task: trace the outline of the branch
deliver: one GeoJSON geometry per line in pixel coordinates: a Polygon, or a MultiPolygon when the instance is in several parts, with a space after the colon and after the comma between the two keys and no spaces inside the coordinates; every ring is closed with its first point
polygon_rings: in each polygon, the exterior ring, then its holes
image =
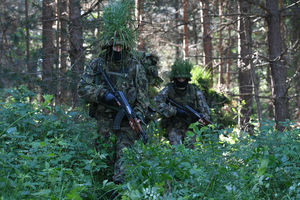
{"type": "Polygon", "coordinates": [[[280,9],[280,13],[281,12],[285,10],[289,9],[294,6],[300,3],[300,0],[298,0],[298,1],[284,8],[280,9]]]}
{"type": "Polygon", "coordinates": [[[101,0],[97,0],[97,2],[89,8],[87,12],[84,13],[79,17],[82,18],[94,11],[94,9],[103,1],[101,0]]]}

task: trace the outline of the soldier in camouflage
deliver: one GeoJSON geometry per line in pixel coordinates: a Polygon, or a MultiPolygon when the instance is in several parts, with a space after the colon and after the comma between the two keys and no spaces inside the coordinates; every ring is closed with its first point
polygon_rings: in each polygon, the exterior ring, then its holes
{"type": "MultiPolygon", "coordinates": [[[[195,122],[185,111],[178,108],[170,104],[167,100],[169,98],[180,104],[189,106],[193,108],[198,112],[203,115],[204,118],[209,119],[210,111],[205,99],[200,89],[195,85],[187,83],[191,80],[191,73],[190,73],[192,66],[188,61],[176,60],[172,66],[171,74],[170,76],[171,82],[163,89],[160,92],[155,98],[156,103],[158,108],[158,112],[163,116],[161,123],[162,127],[166,129],[166,133],[168,139],[172,145],[182,144],[185,138],[185,134],[188,129],[189,124],[195,122]]],[[[200,119],[199,120],[200,123],[205,124],[205,122],[200,119]]]]}
{"type": "Polygon", "coordinates": [[[137,52],[136,53],[136,59],[139,60],[145,69],[148,81],[149,86],[152,87],[159,87],[160,85],[163,81],[159,76],[158,73],[158,63],[159,59],[157,55],[153,53],[149,53],[144,51],[139,51],[137,52]]]}
{"type": "MultiPolygon", "coordinates": [[[[148,53],[147,51],[138,51],[134,53],[135,58],[140,61],[141,64],[144,68],[145,69],[148,82],[148,88],[149,88],[148,92],[148,96],[150,99],[150,104],[148,108],[146,116],[145,121],[149,126],[150,122],[154,122],[156,123],[157,114],[156,113],[156,108],[154,100],[154,96],[156,96],[158,92],[158,88],[159,88],[163,81],[159,76],[158,71],[159,65],[158,67],[159,58],[156,54],[152,53],[148,53]]],[[[148,130],[151,131],[151,129],[148,130]]]]}
{"type": "MultiPolygon", "coordinates": [[[[114,118],[119,108],[119,102],[116,102],[114,95],[110,91],[101,74],[97,73],[100,66],[110,79],[116,90],[123,92],[128,102],[132,108],[140,118],[143,118],[145,114],[144,112],[149,105],[148,92],[148,82],[146,78],[146,73],[143,67],[135,60],[130,55],[131,46],[130,41],[122,40],[121,34],[122,35],[126,34],[122,28],[123,23],[116,27],[113,32],[112,39],[105,43],[102,56],[93,60],[87,65],[85,69],[78,87],[78,95],[90,104],[93,117],[97,118],[98,124],[98,132],[101,137],[105,138],[105,142],[113,133],[116,137],[116,159],[114,163],[114,174],[113,178],[114,182],[119,183],[123,181],[124,167],[122,163],[122,150],[133,145],[134,142],[139,139],[134,126],[131,125],[125,117],[121,123],[119,130],[113,130],[113,126],[114,118]]],[[[124,8],[124,6],[120,1],[109,6],[107,9],[116,11],[117,18],[124,8]]],[[[136,121],[140,123],[140,119],[136,121]]],[[[107,32],[103,34],[108,34],[107,32]]]]}

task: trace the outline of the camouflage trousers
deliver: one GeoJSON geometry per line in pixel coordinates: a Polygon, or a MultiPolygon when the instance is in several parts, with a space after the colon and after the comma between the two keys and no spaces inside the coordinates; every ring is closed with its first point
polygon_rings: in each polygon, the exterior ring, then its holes
{"type": "Polygon", "coordinates": [[[186,133],[188,131],[189,123],[188,121],[183,121],[183,120],[178,118],[174,118],[168,119],[169,118],[164,118],[161,123],[162,127],[165,128],[167,137],[171,145],[176,145],[183,144],[183,143],[189,148],[193,148],[194,144],[196,140],[196,137],[192,138],[189,138],[189,140],[187,140],[186,133]]]}
{"type": "Polygon", "coordinates": [[[129,125],[128,121],[124,120],[125,121],[121,123],[121,127],[120,130],[114,130],[112,129],[113,125],[113,119],[108,117],[109,118],[105,117],[98,120],[98,133],[100,137],[104,137],[104,141],[108,142],[108,139],[113,133],[116,137],[115,149],[114,170],[113,182],[118,183],[123,182],[124,173],[125,171],[124,166],[122,158],[124,148],[129,148],[133,145],[135,141],[139,139],[139,138],[138,134],[133,131],[129,125]]]}
{"type": "Polygon", "coordinates": [[[176,127],[167,127],[166,131],[167,135],[167,139],[169,140],[170,144],[175,145],[182,144],[185,137],[185,134],[187,130],[185,129],[180,129],[176,127]]]}

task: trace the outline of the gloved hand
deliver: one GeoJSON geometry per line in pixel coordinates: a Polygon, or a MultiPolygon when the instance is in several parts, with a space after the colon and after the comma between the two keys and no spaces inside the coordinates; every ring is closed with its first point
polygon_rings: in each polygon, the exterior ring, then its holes
{"type": "Polygon", "coordinates": [[[116,99],[116,98],[112,93],[108,92],[106,92],[103,96],[102,98],[103,102],[109,105],[116,106],[118,105],[116,99]]]}
{"type": "Polygon", "coordinates": [[[187,117],[188,115],[189,114],[185,111],[181,109],[176,107],[176,116],[181,117],[187,117]]]}

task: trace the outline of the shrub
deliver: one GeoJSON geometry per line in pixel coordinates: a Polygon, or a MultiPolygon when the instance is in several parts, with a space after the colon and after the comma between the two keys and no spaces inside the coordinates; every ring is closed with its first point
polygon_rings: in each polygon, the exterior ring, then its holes
{"type": "Polygon", "coordinates": [[[21,87],[15,90],[10,90],[3,92],[1,99],[0,116],[1,119],[0,126],[0,199],[79,199],[84,198],[93,199],[97,199],[99,194],[103,194],[103,190],[102,182],[110,177],[112,168],[107,165],[107,158],[109,154],[105,145],[101,146],[100,151],[96,151],[93,144],[94,137],[97,137],[96,132],[96,123],[83,112],[76,110],[69,111],[61,107],[50,107],[52,96],[44,96],[45,102],[41,104],[37,103],[32,97],[32,93],[21,87]],[[33,102],[28,101],[31,98],[33,102]]]}

